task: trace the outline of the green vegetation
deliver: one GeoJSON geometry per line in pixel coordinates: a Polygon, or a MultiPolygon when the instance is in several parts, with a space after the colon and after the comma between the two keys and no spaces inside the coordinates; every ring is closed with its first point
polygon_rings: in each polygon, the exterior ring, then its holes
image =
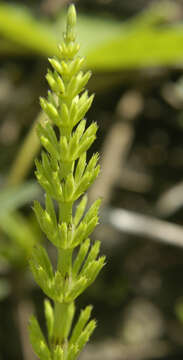
{"type": "Polygon", "coordinates": [[[65,26],[67,0],[0,1],[0,154],[1,158],[0,221],[0,359],[35,360],[35,353],[41,359],[61,360],[78,357],[82,360],[95,360],[108,358],[133,359],[171,358],[182,357],[182,324],[183,320],[182,301],[182,249],[183,187],[182,183],[183,153],[182,147],[183,101],[182,63],[183,59],[183,26],[182,17],[183,5],[178,2],[162,0],[145,2],[124,0],[120,1],[76,0],[78,12],[76,34],[81,48],[74,39],[75,33],[73,19],[69,14],[67,31],[63,43],[59,46],[65,26]],[[94,283],[90,285],[104,263],[104,258],[99,256],[99,238],[102,242],[103,252],[107,254],[108,264],[94,283]],[[94,308],[92,315],[100,323],[84,352],[79,353],[97,324],[91,317],[91,307],[91,303],[94,308]],[[99,196],[103,199],[99,226],[90,240],[90,235],[98,222],[100,199],[94,201],[99,196]],[[99,171],[98,156],[92,152],[102,153],[100,177],[93,181],[99,171]],[[52,56],[46,77],[47,57],[52,56]],[[93,99],[92,91],[95,91],[95,103],[88,112],[93,99]],[[34,176],[36,156],[36,172],[41,188],[34,176]],[[41,94],[41,108],[38,99],[41,94]],[[30,272],[29,261],[34,275],[30,272]],[[32,345],[28,336],[29,328],[32,345]],[[50,89],[46,97],[48,85],[50,89]]]}
{"type": "Polygon", "coordinates": [[[57,267],[54,271],[46,250],[41,244],[37,245],[33,250],[30,262],[31,269],[36,281],[43,291],[53,302],[54,306],[46,299],[45,304],[45,313],[48,335],[48,342],[46,341],[35,317],[31,319],[29,327],[30,337],[34,351],[41,360],[51,359],[55,360],[59,359],[72,360],[76,359],[95,328],[96,324],[95,320],[90,320],[91,306],[87,306],[81,313],[73,329],[71,330],[75,309],[75,300],[93,282],[104,265],[105,257],[98,257],[100,245],[99,241],[92,244],[88,237],[92,232],[98,223],[98,212],[101,200],[96,200],[86,213],[87,195],[83,195],[99,174],[98,154],[94,154],[88,163],[86,162],[87,156],[87,151],[95,139],[97,128],[96,122],[86,128],[86,121],[84,117],[92,103],[93,95],[89,96],[87,90],[83,90],[90,77],[90,72],[83,73],[82,68],[84,59],[77,56],[79,46],[75,39],[75,32],[76,14],[74,5],[71,5],[68,10],[66,30],[63,43],[59,47],[59,56],[49,59],[53,69],[48,71],[46,77],[51,89],[48,93],[48,99],[41,98],[40,103],[48,118],[45,123],[38,125],[38,134],[44,150],[41,155],[41,160],[36,160],[36,177],[46,193],[44,210],[37,200],[34,205],[34,209],[41,228],[49,240],[57,248],[57,267]],[[74,203],[80,199],[75,211],[74,203]]]}
{"type": "MultiPolygon", "coordinates": [[[[169,1],[157,3],[132,19],[123,23],[110,19],[102,19],[96,16],[80,15],[78,25],[78,33],[81,43],[81,53],[87,56],[86,66],[97,71],[114,71],[126,68],[135,68],[147,66],[168,65],[172,65],[176,63],[181,63],[183,56],[182,44],[183,40],[183,24],[170,25],[166,26],[166,20],[176,13],[176,5],[169,1]]],[[[63,13],[58,17],[54,24],[47,20],[43,19],[37,20],[27,8],[20,7],[11,5],[1,2],[0,7],[0,34],[2,35],[0,51],[3,54],[30,54],[34,52],[41,55],[47,56],[57,52],[57,45],[59,40],[60,34],[63,29],[64,17],[63,13]]]]}

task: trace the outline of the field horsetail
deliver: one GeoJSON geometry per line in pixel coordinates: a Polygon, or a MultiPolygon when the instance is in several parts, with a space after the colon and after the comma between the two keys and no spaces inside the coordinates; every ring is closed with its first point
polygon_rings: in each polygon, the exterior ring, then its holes
{"type": "Polygon", "coordinates": [[[38,135],[43,148],[40,160],[36,160],[36,176],[45,193],[45,204],[44,209],[37,200],[34,205],[34,210],[42,231],[57,250],[57,265],[54,271],[47,251],[42,245],[38,245],[34,248],[30,262],[31,269],[35,280],[49,299],[45,300],[44,306],[47,330],[48,335],[44,336],[36,318],[32,316],[29,326],[30,338],[34,351],[40,360],[72,360],[76,359],[90,337],[96,326],[96,321],[90,318],[92,307],[88,306],[80,312],[79,317],[72,326],[75,310],[75,301],[96,278],[105,263],[105,256],[99,257],[100,244],[99,240],[92,244],[89,237],[98,223],[98,215],[101,199],[96,200],[86,212],[87,196],[84,194],[99,174],[98,154],[94,154],[87,163],[87,152],[96,138],[97,124],[93,123],[87,127],[84,117],[93,102],[93,95],[89,95],[85,87],[91,75],[90,71],[82,72],[84,58],[78,56],[79,45],[76,41],[75,29],[76,21],[76,11],[73,4],[68,8],[66,29],[63,41],[59,46],[57,56],[49,59],[52,69],[47,72],[46,78],[50,87],[47,98],[40,98],[41,106],[47,118],[44,124],[38,124],[38,135]],[[74,207],[76,200],[78,205],[74,207]]]}

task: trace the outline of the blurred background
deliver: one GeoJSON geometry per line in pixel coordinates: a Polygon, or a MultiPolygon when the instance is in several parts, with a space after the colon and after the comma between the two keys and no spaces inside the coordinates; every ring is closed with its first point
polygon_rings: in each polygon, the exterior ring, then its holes
{"type": "MultiPolygon", "coordinates": [[[[97,280],[78,301],[78,309],[91,302],[94,306],[93,315],[97,318],[98,326],[90,343],[81,356],[81,360],[122,360],[181,359],[183,355],[183,1],[107,0],[75,0],[78,13],[77,31],[82,53],[86,55],[86,67],[92,70],[93,76],[89,84],[89,92],[95,92],[94,104],[88,115],[88,122],[97,121],[99,126],[98,137],[90,152],[99,151],[102,170],[100,176],[88,194],[91,201],[102,195],[101,225],[96,230],[94,237],[102,241],[102,252],[107,255],[107,264],[97,280]]],[[[33,199],[43,200],[43,195],[34,178],[34,158],[39,155],[40,147],[35,131],[36,123],[44,118],[40,112],[39,97],[47,94],[45,75],[48,65],[47,57],[57,53],[57,44],[61,40],[65,22],[67,0],[39,0],[9,1],[0,1],[0,185],[0,360],[35,360],[27,335],[27,322],[31,313],[36,312],[44,329],[43,295],[33,280],[28,267],[28,260],[35,242],[44,241],[53,260],[56,256],[40,231],[31,208],[33,199]]]]}

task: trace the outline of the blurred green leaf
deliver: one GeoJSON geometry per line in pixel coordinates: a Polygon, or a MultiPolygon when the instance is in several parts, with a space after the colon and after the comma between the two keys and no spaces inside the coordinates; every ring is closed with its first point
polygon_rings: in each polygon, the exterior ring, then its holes
{"type": "Polygon", "coordinates": [[[183,49],[182,45],[183,35],[183,25],[168,25],[168,22],[175,17],[180,8],[177,5],[168,1],[158,2],[148,8],[135,16],[131,19],[122,23],[110,19],[103,21],[93,17],[88,21],[87,17],[81,17],[79,23],[80,39],[84,35],[83,42],[88,46],[83,50],[87,51],[87,67],[97,71],[117,71],[126,68],[136,68],[149,66],[170,65],[174,65],[183,61],[183,49]]]}
{"type": "Polygon", "coordinates": [[[21,46],[29,51],[38,53],[38,54],[47,56],[51,54],[56,53],[57,49],[56,44],[57,44],[55,35],[52,30],[51,26],[48,22],[41,20],[37,20],[26,7],[22,6],[12,5],[1,2],[0,5],[0,32],[1,36],[2,36],[18,45],[19,47],[21,46]]]}
{"type": "Polygon", "coordinates": [[[2,233],[0,244],[0,257],[5,259],[9,263],[14,266],[19,267],[25,267],[28,263],[28,259],[31,255],[32,249],[35,243],[38,244],[42,239],[42,234],[38,225],[35,219],[35,215],[27,217],[23,216],[20,212],[14,211],[13,213],[9,213],[2,217],[0,217],[0,229],[2,233]]]}
{"type": "Polygon", "coordinates": [[[28,182],[18,186],[10,187],[1,190],[0,195],[0,231],[2,234],[0,244],[0,256],[5,259],[14,266],[23,267],[27,265],[28,257],[30,256],[33,245],[41,240],[40,232],[37,226],[35,228],[34,218],[28,218],[22,215],[20,212],[16,211],[19,207],[24,205],[37,197],[40,192],[40,187],[36,183],[32,182],[28,182]]]}
{"type": "Polygon", "coordinates": [[[0,192],[0,219],[4,218],[7,214],[15,210],[21,206],[22,206],[36,198],[40,192],[40,188],[37,184],[36,182],[28,182],[18,186],[3,188],[0,192]]]}
{"type": "Polygon", "coordinates": [[[91,67],[95,70],[111,71],[118,70],[125,68],[134,68],[150,66],[169,65],[174,65],[183,62],[183,26],[175,26],[170,28],[146,28],[146,30],[142,29],[134,29],[125,33],[121,33],[112,40],[107,42],[96,49],[91,51],[87,55],[87,66],[91,67]]]}
{"type": "MultiPolygon", "coordinates": [[[[80,15],[78,18],[78,24],[77,31],[81,41],[81,52],[86,54],[87,61],[86,65],[96,71],[115,71],[127,68],[135,68],[147,66],[174,65],[183,61],[183,25],[165,26],[156,26],[160,23],[165,23],[177,9],[173,4],[165,3],[156,5],[136,16],[129,21],[122,23],[116,20],[109,18],[100,18],[96,16],[80,15]]],[[[17,52],[23,51],[27,50],[28,53],[33,52],[46,56],[57,52],[57,43],[60,39],[65,24],[63,11],[54,23],[35,18],[27,8],[9,5],[1,2],[0,7],[0,34],[8,40],[7,51],[11,51],[11,41],[12,43],[12,52],[16,53],[15,44],[17,44],[17,52]]],[[[4,49],[6,50],[5,42],[3,42],[4,49]]]]}
{"type": "Polygon", "coordinates": [[[29,253],[33,246],[35,242],[35,232],[33,227],[32,229],[32,225],[31,221],[23,216],[19,213],[18,212],[14,212],[3,217],[0,217],[0,227],[3,232],[8,235],[11,240],[18,246],[25,250],[28,254],[29,253]]]}

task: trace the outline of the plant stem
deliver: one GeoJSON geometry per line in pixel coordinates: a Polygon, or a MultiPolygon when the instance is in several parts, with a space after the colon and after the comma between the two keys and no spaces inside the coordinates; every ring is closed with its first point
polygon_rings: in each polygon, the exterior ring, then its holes
{"type": "Polygon", "coordinates": [[[65,279],[65,281],[71,281],[71,276],[72,276],[71,272],[72,268],[72,255],[73,249],[59,249],[58,252],[58,261],[57,270],[60,271],[60,272],[65,279]]]}
{"type": "Polygon", "coordinates": [[[68,303],[61,303],[55,302],[54,317],[53,339],[53,344],[62,345],[62,344],[67,345],[67,340],[72,323],[73,318],[75,310],[74,302],[68,303]]]}
{"type": "Polygon", "coordinates": [[[62,222],[66,222],[67,224],[68,225],[72,223],[72,208],[73,202],[61,202],[59,205],[59,221],[62,222]]]}

